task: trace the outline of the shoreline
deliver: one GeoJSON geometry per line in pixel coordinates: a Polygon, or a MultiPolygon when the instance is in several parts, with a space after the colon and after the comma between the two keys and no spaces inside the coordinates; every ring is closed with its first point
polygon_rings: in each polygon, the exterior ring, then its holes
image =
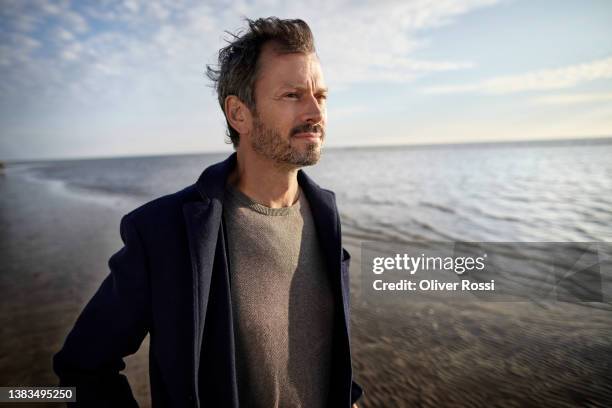
{"type": "Polygon", "coordinates": [[[17,168],[10,168],[6,175],[10,172],[12,177],[17,177],[29,183],[36,184],[45,189],[50,193],[62,196],[69,200],[74,200],[95,205],[99,205],[114,209],[119,212],[126,213],[140,205],[145,203],[146,198],[98,189],[82,187],[72,184],[67,181],[58,178],[48,177],[35,173],[34,168],[41,166],[29,165],[22,165],[17,168]]]}

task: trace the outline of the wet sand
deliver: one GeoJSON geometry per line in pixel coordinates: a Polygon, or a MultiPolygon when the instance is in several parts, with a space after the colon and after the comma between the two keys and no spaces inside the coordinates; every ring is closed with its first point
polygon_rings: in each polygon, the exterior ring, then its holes
{"type": "Polygon", "coordinates": [[[361,295],[359,242],[349,237],[344,244],[352,251],[351,269],[353,361],[356,380],[367,388],[360,407],[608,407],[612,406],[612,306],[603,304],[572,304],[560,302],[541,303],[515,302],[446,302],[406,301],[401,303],[396,300],[361,295]]]}
{"type": "MultiPolygon", "coordinates": [[[[58,380],[52,369],[52,356],[58,351],[81,310],[108,274],[107,260],[122,245],[118,230],[120,218],[123,212],[120,206],[102,205],[93,200],[73,197],[45,182],[31,182],[9,170],[0,179],[0,386],[41,386],[58,385],[58,380]]],[[[143,408],[150,406],[148,372],[148,336],[136,354],[125,359],[127,366],[126,371],[135,396],[143,408]]],[[[32,403],[34,407],[50,406],[54,404],[32,403]]],[[[16,407],[24,407],[28,404],[20,403],[16,407]]]]}
{"type": "MultiPolygon", "coordinates": [[[[389,303],[362,297],[360,289],[359,241],[345,236],[345,244],[353,254],[351,268],[353,297],[352,330],[353,354],[356,379],[367,389],[361,407],[435,407],[612,406],[612,309],[557,303],[539,305],[523,303],[389,303]]],[[[27,181],[9,170],[0,180],[0,386],[53,385],[58,382],[51,368],[51,357],[59,348],[82,308],[108,273],[107,260],[121,245],[118,229],[121,215],[129,209],[124,202],[108,200],[104,204],[70,195],[44,182],[27,181]]],[[[126,359],[126,373],[140,406],[150,407],[148,376],[148,338],[136,354],[126,359]]]]}

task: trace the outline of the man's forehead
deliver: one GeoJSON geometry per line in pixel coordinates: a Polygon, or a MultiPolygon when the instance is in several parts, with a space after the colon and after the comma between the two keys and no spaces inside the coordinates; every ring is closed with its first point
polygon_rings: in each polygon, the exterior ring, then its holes
{"type": "Polygon", "coordinates": [[[325,87],[324,81],[318,57],[315,53],[280,53],[271,46],[264,46],[260,55],[260,64],[259,71],[260,78],[275,82],[276,86],[284,86],[303,87],[313,82],[317,88],[325,87]]]}

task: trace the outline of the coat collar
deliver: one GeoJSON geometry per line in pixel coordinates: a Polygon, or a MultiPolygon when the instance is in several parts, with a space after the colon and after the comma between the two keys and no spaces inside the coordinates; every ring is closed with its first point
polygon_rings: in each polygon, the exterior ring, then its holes
{"type": "Polygon", "coordinates": [[[205,202],[208,200],[218,200],[222,203],[226,183],[230,173],[235,168],[237,161],[237,154],[234,152],[225,160],[210,166],[204,170],[198,179],[195,185],[197,190],[205,202]]]}
{"type": "MultiPolygon", "coordinates": [[[[210,166],[204,170],[198,179],[195,185],[197,190],[204,201],[213,200],[218,200],[222,203],[226,183],[230,173],[235,167],[237,163],[237,154],[234,152],[225,160],[210,166]]],[[[299,169],[298,174],[298,182],[309,200],[311,205],[322,205],[326,210],[331,211],[335,209],[335,199],[332,192],[321,188],[303,171],[299,169]]]]}

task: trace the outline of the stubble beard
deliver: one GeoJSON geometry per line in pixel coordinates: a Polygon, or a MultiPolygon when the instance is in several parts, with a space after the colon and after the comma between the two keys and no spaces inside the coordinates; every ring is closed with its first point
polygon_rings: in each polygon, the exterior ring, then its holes
{"type": "Polygon", "coordinates": [[[321,136],[321,142],[310,142],[302,149],[295,148],[291,144],[291,133],[287,139],[283,138],[278,130],[268,127],[257,117],[255,117],[252,141],[252,147],[254,151],[273,161],[279,165],[294,168],[313,165],[319,161],[321,154],[321,147],[324,137],[324,131],[320,128],[321,136]]]}

